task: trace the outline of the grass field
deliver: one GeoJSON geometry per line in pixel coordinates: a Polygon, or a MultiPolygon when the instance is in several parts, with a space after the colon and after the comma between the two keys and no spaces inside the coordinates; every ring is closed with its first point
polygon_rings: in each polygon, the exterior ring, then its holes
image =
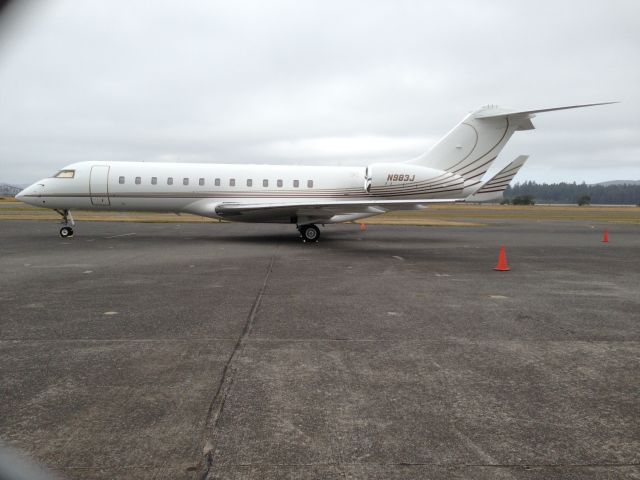
{"type": "MultiPolygon", "coordinates": [[[[640,224],[640,207],[599,206],[547,205],[526,206],[457,204],[455,205],[434,205],[423,211],[393,212],[361,220],[368,224],[443,226],[468,226],[481,224],[485,221],[504,220],[528,220],[582,221],[604,223],[640,224]]],[[[73,211],[74,220],[83,221],[171,223],[217,222],[217,220],[186,214],[178,215],[170,213],[89,211],[73,211]]],[[[0,199],[0,221],[9,220],[35,220],[55,221],[60,219],[59,215],[51,210],[29,206],[10,198],[0,199]]]]}

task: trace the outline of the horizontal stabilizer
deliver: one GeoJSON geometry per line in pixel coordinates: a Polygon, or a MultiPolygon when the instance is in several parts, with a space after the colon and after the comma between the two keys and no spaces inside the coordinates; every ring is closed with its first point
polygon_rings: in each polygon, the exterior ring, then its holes
{"type": "Polygon", "coordinates": [[[521,155],[501,170],[484,184],[478,191],[466,198],[466,202],[477,202],[494,201],[502,199],[504,191],[524,164],[529,157],[526,155],[521,155]]]}
{"type": "Polygon", "coordinates": [[[474,117],[479,119],[486,118],[494,118],[512,116],[525,116],[534,115],[538,113],[550,112],[555,111],[572,109],[611,104],[620,103],[618,102],[603,102],[597,103],[575,105],[549,108],[532,110],[512,110],[504,107],[494,106],[486,106],[475,112],[474,117]]]}

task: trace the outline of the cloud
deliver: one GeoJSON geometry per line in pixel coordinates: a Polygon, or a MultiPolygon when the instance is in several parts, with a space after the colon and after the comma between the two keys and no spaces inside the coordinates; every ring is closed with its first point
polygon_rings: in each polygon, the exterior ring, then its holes
{"type": "Polygon", "coordinates": [[[426,138],[363,136],[351,136],[349,137],[321,137],[293,140],[280,140],[257,146],[250,149],[256,157],[261,156],[272,161],[277,160],[286,163],[306,164],[309,160],[315,163],[322,162],[333,162],[337,161],[342,164],[363,165],[377,161],[399,161],[411,158],[417,152],[425,151],[431,144],[426,138]]]}
{"type": "Polygon", "coordinates": [[[640,179],[640,120],[638,116],[640,67],[635,60],[640,38],[635,22],[640,13],[640,3],[613,0],[604,9],[599,1],[536,2],[502,1],[481,4],[469,1],[436,3],[417,1],[382,2],[350,1],[185,1],[178,9],[174,3],[133,0],[117,7],[112,2],[52,0],[47,6],[29,9],[0,52],[0,181],[28,182],[78,160],[163,160],[221,162],[340,164],[365,162],[369,159],[401,160],[419,154],[471,110],[489,102],[528,108],[607,100],[623,100],[620,105],[538,116],[535,131],[516,134],[500,157],[503,164],[523,152],[532,156],[519,179],[600,181],[627,176],[640,179]]]}

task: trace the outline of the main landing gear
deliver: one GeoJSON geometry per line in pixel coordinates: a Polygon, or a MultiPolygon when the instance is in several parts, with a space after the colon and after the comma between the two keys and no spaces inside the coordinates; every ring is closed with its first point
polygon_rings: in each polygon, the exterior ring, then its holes
{"type": "Polygon", "coordinates": [[[308,224],[306,225],[301,225],[297,227],[299,231],[303,242],[315,242],[317,243],[320,237],[320,230],[316,225],[312,224],[308,224]]]}
{"type": "Polygon", "coordinates": [[[63,219],[61,223],[63,224],[62,228],[60,229],[59,233],[62,238],[67,238],[73,236],[74,232],[72,227],[76,225],[70,212],[70,211],[65,209],[66,210],[54,210],[61,215],[63,219]]]}

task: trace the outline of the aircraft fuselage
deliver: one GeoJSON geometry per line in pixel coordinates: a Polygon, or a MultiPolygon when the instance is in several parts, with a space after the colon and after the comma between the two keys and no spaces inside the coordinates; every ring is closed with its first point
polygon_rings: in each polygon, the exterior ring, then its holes
{"type": "MultiPolygon", "coordinates": [[[[239,202],[266,203],[361,200],[368,199],[390,200],[420,198],[456,198],[462,193],[462,179],[442,171],[419,166],[398,164],[374,164],[368,167],[305,166],[281,165],[193,164],[149,162],[80,162],[66,167],[51,178],[42,179],[21,192],[18,197],[21,201],[44,208],[61,209],[173,212],[182,212],[218,218],[214,206],[239,202]],[[373,177],[366,177],[370,167],[373,177]]],[[[291,223],[288,218],[269,220],[281,223],[291,223]]],[[[252,221],[249,217],[241,221],[252,221]]]]}

